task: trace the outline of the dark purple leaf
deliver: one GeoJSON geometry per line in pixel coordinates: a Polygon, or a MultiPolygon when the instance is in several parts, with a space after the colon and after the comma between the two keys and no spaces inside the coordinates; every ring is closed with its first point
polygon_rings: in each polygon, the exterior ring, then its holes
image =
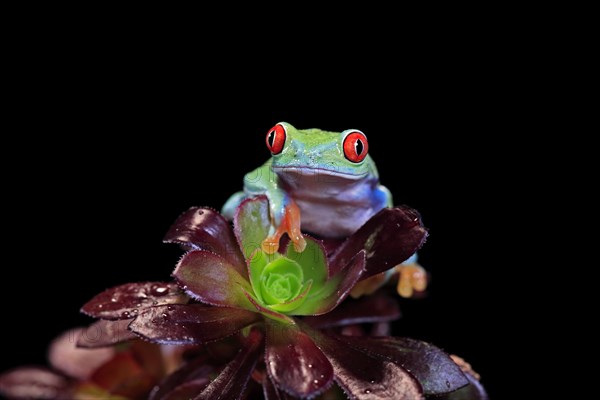
{"type": "Polygon", "coordinates": [[[116,321],[100,320],[90,326],[82,331],[77,341],[77,346],[83,348],[97,348],[111,346],[137,338],[138,337],[127,329],[127,328],[132,319],[127,320],[120,320],[116,321]]]}
{"type": "Polygon", "coordinates": [[[231,361],[200,395],[195,398],[195,400],[235,400],[241,398],[253,370],[259,358],[262,354],[263,346],[263,336],[260,331],[253,329],[247,339],[243,347],[238,354],[235,359],[231,361]]]}
{"type": "Polygon", "coordinates": [[[263,383],[263,394],[266,400],[291,400],[292,398],[285,393],[281,391],[276,387],[268,376],[265,376],[263,383]]]}
{"type": "Polygon", "coordinates": [[[68,380],[64,377],[47,369],[40,367],[22,367],[0,375],[0,394],[8,398],[17,399],[53,399],[64,398],[69,385],[68,380]]]}
{"type": "Polygon", "coordinates": [[[215,367],[210,363],[206,355],[202,355],[189,362],[170,375],[159,385],[154,388],[149,397],[149,400],[175,400],[183,393],[188,395],[187,399],[193,398],[202,392],[203,389],[207,386],[210,381],[210,375],[215,371],[215,367]]]}
{"type": "Polygon", "coordinates": [[[367,353],[349,346],[338,338],[326,335],[303,324],[303,329],[308,333],[318,346],[327,356],[333,367],[336,381],[352,399],[364,400],[379,399],[412,400],[423,399],[421,388],[419,384],[408,372],[391,362],[374,357],[367,353]]]}
{"type": "Polygon", "coordinates": [[[382,360],[390,361],[410,372],[421,384],[425,394],[439,394],[449,392],[464,386],[468,383],[464,375],[456,363],[444,352],[438,348],[428,343],[411,339],[391,337],[386,338],[356,337],[339,337],[341,341],[356,349],[364,351],[382,360]]]}
{"type": "Polygon", "coordinates": [[[78,348],[76,345],[79,339],[85,332],[85,328],[75,328],[65,332],[52,341],[48,353],[48,359],[52,367],[56,370],[62,372],[68,376],[82,380],[88,379],[98,367],[110,360],[115,354],[115,349],[111,348],[85,349],[78,348]]]}
{"type": "Polygon", "coordinates": [[[330,260],[330,276],[334,275],[346,267],[351,259],[360,251],[364,249],[366,253],[366,271],[360,279],[365,279],[373,275],[390,269],[406,260],[422,246],[427,236],[427,231],[423,226],[419,214],[414,210],[405,206],[383,209],[374,216],[344,242],[330,260]]]}
{"type": "Polygon", "coordinates": [[[202,250],[195,250],[186,254],[180,261],[173,274],[189,295],[202,302],[210,305],[243,308],[254,311],[254,308],[247,299],[243,291],[252,291],[250,284],[246,278],[238,272],[236,268],[223,258],[216,254],[202,250]]]}
{"type": "Polygon", "coordinates": [[[184,304],[188,302],[188,297],[174,283],[152,282],[145,282],[143,283],[131,283],[118,286],[107,290],[97,295],[83,306],[81,311],[86,314],[93,317],[110,320],[127,319],[133,318],[144,309],[150,307],[158,305],[175,304],[184,304]]]}
{"type": "Polygon", "coordinates": [[[174,305],[153,307],[140,314],[129,326],[131,330],[144,338],[151,341],[163,344],[199,344],[224,338],[259,320],[261,316],[256,313],[240,309],[220,307],[213,307],[195,304],[193,305],[174,305]]]}
{"type": "Polygon", "coordinates": [[[465,372],[465,374],[470,384],[456,391],[447,394],[442,396],[436,396],[435,399],[438,400],[490,400],[485,390],[479,381],[470,374],[465,372]]]}
{"type": "Polygon", "coordinates": [[[350,291],[365,271],[365,251],[360,251],[350,261],[348,266],[342,271],[331,278],[330,281],[337,282],[331,291],[329,295],[317,302],[306,302],[294,312],[300,315],[321,315],[329,312],[339,305],[348,295],[350,291]]]}
{"type": "Polygon", "coordinates": [[[245,263],[239,247],[233,232],[232,226],[223,216],[213,209],[193,207],[181,215],[171,227],[164,238],[164,242],[181,244],[191,249],[195,249],[206,250],[218,254],[232,265],[241,268],[237,271],[244,276],[245,272],[245,263]]]}
{"type": "Polygon", "coordinates": [[[270,227],[270,220],[267,197],[263,196],[259,196],[254,198],[244,200],[237,209],[234,218],[234,229],[235,235],[246,259],[249,259],[256,250],[261,248],[262,241],[267,237],[270,227]]]}
{"type": "Polygon", "coordinates": [[[307,397],[311,398],[323,392],[332,384],[333,376],[333,368],[325,356],[317,347],[311,339],[295,325],[283,324],[266,318],[266,346],[265,361],[269,376],[278,388],[293,396],[303,398],[307,397]]]}
{"type": "Polygon", "coordinates": [[[392,321],[399,318],[401,314],[396,300],[384,293],[379,292],[370,296],[365,296],[357,300],[349,299],[330,312],[319,316],[307,317],[303,320],[312,326],[321,329],[325,329],[334,327],[365,323],[374,323],[392,321]]]}

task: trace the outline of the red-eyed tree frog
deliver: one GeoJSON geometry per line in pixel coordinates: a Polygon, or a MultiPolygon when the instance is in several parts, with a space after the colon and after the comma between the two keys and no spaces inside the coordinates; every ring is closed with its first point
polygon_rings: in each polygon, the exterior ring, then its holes
{"type": "MultiPolygon", "coordinates": [[[[267,162],[244,177],[244,190],[231,196],[222,209],[222,214],[231,219],[237,206],[246,198],[261,195],[267,196],[272,226],[270,234],[261,245],[264,252],[272,254],[277,251],[282,234],[287,233],[297,251],[303,251],[306,243],[301,230],[326,238],[340,238],[349,236],[361,227],[366,221],[383,208],[393,206],[391,192],[380,183],[376,165],[368,153],[369,147],[366,135],[359,130],[349,129],[342,132],[332,132],[315,129],[300,130],[285,122],[280,122],[267,132],[266,144],[272,156],[267,162]]],[[[414,256],[396,268],[402,278],[397,289],[402,296],[410,297],[414,290],[425,290],[427,275],[414,256]]],[[[355,290],[353,294],[369,293],[387,279],[389,273],[385,276],[375,276],[362,282],[362,289],[355,290]]]]}

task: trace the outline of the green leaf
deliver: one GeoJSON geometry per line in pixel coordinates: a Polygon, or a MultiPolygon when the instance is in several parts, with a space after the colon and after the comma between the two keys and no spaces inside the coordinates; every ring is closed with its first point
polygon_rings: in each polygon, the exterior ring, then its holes
{"type": "Polygon", "coordinates": [[[268,203],[265,196],[259,196],[257,197],[243,201],[237,209],[234,219],[234,232],[246,260],[250,259],[256,250],[261,249],[261,243],[268,235],[271,225],[269,215],[268,203]]]}
{"type": "Polygon", "coordinates": [[[304,280],[304,275],[301,267],[298,263],[285,257],[281,257],[266,265],[261,272],[260,283],[260,289],[264,300],[267,305],[282,304],[295,298],[300,294],[304,280]]]}

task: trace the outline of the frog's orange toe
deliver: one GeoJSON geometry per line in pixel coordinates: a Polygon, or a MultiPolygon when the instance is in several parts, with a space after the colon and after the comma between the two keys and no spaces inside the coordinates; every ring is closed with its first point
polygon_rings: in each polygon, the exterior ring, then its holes
{"type": "Polygon", "coordinates": [[[278,251],[279,247],[280,236],[273,235],[264,239],[262,243],[261,242],[261,247],[262,251],[268,254],[273,254],[278,251]]]}
{"type": "Polygon", "coordinates": [[[303,236],[301,232],[301,219],[300,210],[296,203],[292,199],[289,204],[285,208],[285,214],[284,218],[285,228],[293,244],[296,251],[301,252],[305,250],[306,246],[306,241],[303,236]]]}
{"type": "Polygon", "coordinates": [[[406,265],[402,264],[395,267],[399,274],[399,278],[397,288],[399,295],[406,298],[413,296],[414,292],[423,292],[427,287],[427,274],[424,268],[416,263],[406,265]]]}
{"type": "Polygon", "coordinates": [[[300,210],[296,203],[291,199],[289,203],[284,209],[284,215],[280,224],[276,229],[274,234],[268,237],[262,242],[261,247],[264,252],[268,254],[272,254],[278,251],[280,239],[285,233],[287,233],[294,246],[294,248],[297,252],[301,252],[305,250],[307,244],[301,232],[301,227],[300,210]]]}

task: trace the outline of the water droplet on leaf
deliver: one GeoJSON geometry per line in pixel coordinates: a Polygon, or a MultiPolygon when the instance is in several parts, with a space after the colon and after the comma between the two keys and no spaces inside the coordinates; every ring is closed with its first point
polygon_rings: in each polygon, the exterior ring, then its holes
{"type": "Polygon", "coordinates": [[[151,294],[155,296],[163,296],[168,294],[169,288],[165,286],[153,285],[151,288],[151,294]]]}

